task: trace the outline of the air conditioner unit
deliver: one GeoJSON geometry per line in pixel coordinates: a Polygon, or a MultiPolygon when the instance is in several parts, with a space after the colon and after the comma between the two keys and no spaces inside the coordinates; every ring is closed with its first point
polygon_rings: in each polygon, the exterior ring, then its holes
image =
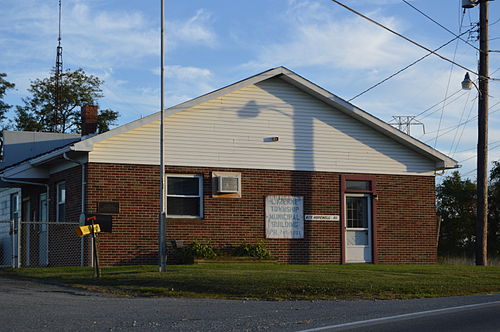
{"type": "Polygon", "coordinates": [[[239,191],[239,179],[238,177],[230,176],[219,176],[217,179],[217,192],[220,193],[238,193],[239,191]]]}

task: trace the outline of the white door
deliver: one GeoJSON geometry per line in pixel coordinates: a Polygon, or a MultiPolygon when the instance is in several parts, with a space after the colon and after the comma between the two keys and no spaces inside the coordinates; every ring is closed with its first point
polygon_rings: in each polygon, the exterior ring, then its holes
{"type": "Polygon", "coordinates": [[[20,243],[21,245],[25,244],[25,248],[21,252],[25,254],[25,266],[31,266],[31,236],[32,226],[29,222],[31,221],[31,204],[29,198],[24,198],[22,204],[22,210],[23,208],[22,217],[22,222],[24,222],[21,228],[22,228],[21,233],[21,238],[25,233],[25,241],[20,243]]]}
{"type": "Polygon", "coordinates": [[[47,193],[42,193],[39,197],[39,222],[41,222],[38,235],[39,239],[39,260],[38,264],[41,266],[48,266],[48,216],[47,193]]]}
{"type": "Polygon", "coordinates": [[[20,262],[19,241],[20,235],[19,233],[21,229],[20,219],[20,193],[18,192],[10,195],[10,218],[14,223],[14,227],[12,237],[12,266],[16,267],[20,267],[20,262]]]}
{"type": "Polygon", "coordinates": [[[345,194],[345,214],[344,218],[345,230],[345,257],[346,263],[367,263],[372,262],[372,238],[371,234],[372,230],[371,201],[371,195],[367,194],[345,194]]]}

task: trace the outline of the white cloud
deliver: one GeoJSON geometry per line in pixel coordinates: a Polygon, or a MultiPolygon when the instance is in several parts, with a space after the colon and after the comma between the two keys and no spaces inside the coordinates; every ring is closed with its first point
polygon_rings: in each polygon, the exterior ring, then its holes
{"type": "Polygon", "coordinates": [[[179,103],[204,94],[214,90],[212,83],[213,81],[213,74],[209,69],[186,66],[173,65],[175,66],[167,66],[166,70],[167,90],[167,105],[172,106],[179,103]]]}
{"type": "Polygon", "coordinates": [[[186,20],[181,21],[177,20],[172,22],[167,23],[167,41],[171,47],[177,47],[181,44],[194,44],[215,47],[217,44],[217,37],[212,27],[210,26],[213,20],[211,13],[200,8],[195,15],[186,20]]]}
{"type": "MultiPolygon", "coordinates": [[[[79,67],[101,69],[120,66],[133,66],[150,56],[159,56],[160,32],[159,22],[148,18],[141,11],[127,10],[103,10],[91,2],[72,0],[63,3],[62,30],[63,55],[65,67],[79,67]]],[[[0,64],[20,64],[35,60],[42,61],[49,59],[55,61],[55,48],[57,44],[57,5],[31,0],[15,1],[7,0],[2,9],[4,10],[0,24],[0,45],[3,54],[0,64]]],[[[212,17],[208,11],[198,10],[192,17],[167,23],[167,30],[173,32],[167,35],[168,49],[183,47],[189,45],[200,45],[214,47],[218,41],[216,35],[211,27],[212,17]]]]}
{"type": "MultiPolygon", "coordinates": [[[[131,82],[117,79],[113,77],[112,73],[108,71],[93,73],[106,81],[103,91],[105,96],[101,103],[105,107],[110,104],[117,105],[113,108],[122,114],[120,122],[125,123],[158,111],[160,106],[160,88],[159,69],[156,68],[149,71],[155,75],[157,84],[148,87],[142,86],[137,86],[135,82],[131,82]]],[[[166,106],[170,107],[213,90],[212,82],[213,78],[212,72],[208,69],[195,67],[175,65],[173,66],[166,66],[166,106]]]]}
{"type": "MultiPolygon", "coordinates": [[[[336,11],[317,3],[308,1],[300,2],[292,1],[290,9],[283,18],[289,22],[290,30],[286,39],[270,44],[262,45],[258,50],[257,59],[247,64],[252,66],[267,67],[284,64],[293,67],[309,67],[318,66],[348,70],[356,70],[379,69],[404,63],[408,58],[415,57],[421,53],[405,41],[361,18],[352,16],[343,17],[336,15],[336,11]]],[[[393,17],[385,17],[377,13],[371,13],[377,20],[390,27],[399,30],[403,24],[393,17]]]]}
{"type": "Polygon", "coordinates": [[[208,69],[192,67],[188,66],[187,67],[176,65],[172,66],[167,66],[166,71],[167,78],[168,77],[185,81],[189,81],[204,80],[212,78],[212,72],[208,69]]]}
{"type": "MultiPolygon", "coordinates": [[[[64,69],[83,68],[87,73],[96,75],[106,81],[102,87],[105,97],[101,102],[102,107],[111,107],[121,113],[120,124],[157,111],[159,103],[159,86],[148,68],[159,63],[160,31],[159,17],[153,20],[141,11],[130,9],[103,9],[100,1],[67,0],[63,1],[62,22],[62,40],[64,69]]],[[[9,92],[8,101],[14,104],[21,104],[21,97],[25,96],[30,80],[47,76],[55,63],[57,40],[57,1],[49,3],[32,0],[4,0],[1,5],[2,17],[0,24],[0,48],[2,52],[0,59],[0,68],[6,68],[10,80],[16,83],[17,91],[9,92]]],[[[214,47],[217,43],[217,36],[211,26],[213,20],[211,14],[204,10],[198,10],[193,15],[167,23],[167,30],[176,32],[167,34],[167,44],[169,50],[199,45],[206,47],[214,47]]],[[[210,91],[212,76],[210,70],[189,66],[168,66],[167,71],[168,84],[167,95],[168,106],[210,91]]]]}

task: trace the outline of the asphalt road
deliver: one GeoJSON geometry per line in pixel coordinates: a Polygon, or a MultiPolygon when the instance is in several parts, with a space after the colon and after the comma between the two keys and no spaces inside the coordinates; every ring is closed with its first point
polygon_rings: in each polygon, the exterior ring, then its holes
{"type": "Polygon", "coordinates": [[[124,298],[24,280],[12,279],[0,275],[0,331],[107,331],[140,331],[147,330],[170,331],[316,331],[341,330],[376,331],[500,331],[500,294],[447,298],[385,301],[285,301],[281,302],[263,301],[219,300],[174,298],[124,298]]]}

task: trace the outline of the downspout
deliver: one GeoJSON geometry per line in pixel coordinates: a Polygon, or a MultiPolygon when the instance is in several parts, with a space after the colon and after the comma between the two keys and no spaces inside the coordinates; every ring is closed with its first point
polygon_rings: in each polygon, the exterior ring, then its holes
{"type": "MultiPolygon", "coordinates": [[[[72,159],[68,157],[66,152],[64,153],[63,154],[63,158],[68,161],[71,162],[78,164],[81,166],[81,212],[79,220],[81,226],[85,225],[85,189],[86,185],[85,178],[85,163],[72,159]]],[[[84,267],[84,238],[82,237],[80,243],[81,250],[81,254],[80,265],[84,267]]]]}
{"type": "MultiPolygon", "coordinates": [[[[6,177],[2,176],[0,178],[1,181],[9,183],[15,183],[28,185],[43,186],[46,188],[47,200],[47,204],[49,208],[50,205],[50,186],[47,184],[40,183],[27,181],[17,180],[5,178],[6,177]]],[[[20,239],[21,225],[21,220],[19,220],[18,223],[18,243],[17,254],[18,258],[17,267],[21,267],[20,257],[21,259],[21,257],[19,249],[20,244],[19,239],[20,239]]],[[[22,197],[22,192],[21,195],[22,197]]]]}

